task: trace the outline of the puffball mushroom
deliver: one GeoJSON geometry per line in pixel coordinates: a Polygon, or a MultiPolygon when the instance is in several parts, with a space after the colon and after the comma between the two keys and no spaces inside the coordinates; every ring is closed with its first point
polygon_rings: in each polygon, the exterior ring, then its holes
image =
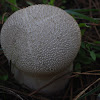
{"type": "MultiPolygon", "coordinates": [[[[8,61],[11,61],[12,65],[12,66],[11,70],[14,75],[15,79],[19,81],[19,83],[22,83],[28,86],[29,88],[34,89],[39,89],[39,88],[52,80],[57,78],[62,75],[66,73],[70,73],[73,69],[73,61],[75,58],[79,50],[81,42],[81,37],[80,30],[77,23],[72,16],[67,13],[63,10],[57,7],[52,6],[48,5],[44,5],[38,4],[40,5],[33,5],[15,12],[15,13],[10,16],[4,24],[1,31],[1,45],[5,55],[7,57],[8,61]]],[[[64,77],[62,77],[40,91],[41,92],[50,93],[54,93],[58,91],[60,91],[64,89],[68,80],[64,77]]],[[[71,74],[66,74],[66,76],[67,76],[71,74]]]]}

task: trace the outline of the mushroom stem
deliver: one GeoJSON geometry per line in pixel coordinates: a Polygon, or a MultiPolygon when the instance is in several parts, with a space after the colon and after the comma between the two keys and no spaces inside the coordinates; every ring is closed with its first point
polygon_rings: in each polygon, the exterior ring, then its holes
{"type": "Polygon", "coordinates": [[[71,69],[66,69],[65,71],[58,74],[54,76],[54,75],[49,76],[47,75],[40,76],[32,74],[25,72],[22,71],[17,68],[18,67],[12,66],[11,69],[13,74],[14,72],[14,75],[15,79],[19,81],[20,84],[24,84],[30,88],[35,90],[39,90],[40,94],[41,93],[51,94],[56,93],[62,90],[64,90],[64,87],[65,89],[67,82],[68,84],[68,80],[67,77],[69,77],[73,69],[73,64],[71,64],[69,68],[71,69]],[[45,88],[40,88],[43,87],[45,88]]]}

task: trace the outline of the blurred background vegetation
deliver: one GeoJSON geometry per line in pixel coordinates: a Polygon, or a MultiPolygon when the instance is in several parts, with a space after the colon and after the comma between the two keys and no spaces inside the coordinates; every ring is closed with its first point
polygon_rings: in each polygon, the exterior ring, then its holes
{"type": "Polygon", "coordinates": [[[0,49],[0,100],[46,100],[98,100],[96,99],[100,100],[100,94],[99,96],[100,88],[100,78],[99,80],[100,72],[100,1],[98,0],[0,0],[0,28],[1,30],[2,26],[9,16],[13,13],[18,10],[32,5],[39,4],[47,4],[59,7],[62,9],[63,9],[68,13],[72,15],[78,23],[81,30],[82,40],[82,42],[80,50],[74,62],[74,71],[70,78],[70,79],[69,83],[64,92],[65,93],[60,93],[60,95],[58,96],[51,96],[51,97],[37,93],[33,95],[29,96],[28,94],[29,94],[33,91],[29,89],[28,88],[17,83],[12,74],[10,70],[10,64],[9,66],[6,58],[3,53],[1,46],[0,49]]]}

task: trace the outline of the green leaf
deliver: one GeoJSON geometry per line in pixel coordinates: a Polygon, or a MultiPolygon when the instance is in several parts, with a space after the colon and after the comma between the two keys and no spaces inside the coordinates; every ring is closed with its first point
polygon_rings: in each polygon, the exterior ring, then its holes
{"type": "Polygon", "coordinates": [[[76,59],[76,63],[77,62],[81,64],[86,64],[84,65],[89,64],[90,64],[94,61],[93,60],[90,56],[89,58],[86,51],[85,53],[85,50],[81,48],[80,49],[80,50],[76,59]]]}
{"type": "Polygon", "coordinates": [[[13,6],[14,5],[16,6],[17,6],[16,0],[6,0],[9,2],[12,4],[14,4],[12,5],[10,5],[11,8],[13,12],[18,10],[19,9],[13,6]]]}
{"type": "Polygon", "coordinates": [[[88,27],[86,28],[91,27],[85,24],[87,23],[81,23],[80,22],[79,27],[88,27]]]}
{"type": "Polygon", "coordinates": [[[80,96],[78,100],[84,100],[84,97],[86,97],[98,91],[100,91],[100,85],[98,86],[86,93],[81,96],[80,96]]]}
{"type": "Polygon", "coordinates": [[[8,75],[2,75],[4,76],[0,76],[0,80],[6,81],[7,79],[8,81],[8,75]]]}
{"type": "Polygon", "coordinates": [[[100,100],[100,92],[97,97],[97,100],[100,100]]]}
{"type": "Polygon", "coordinates": [[[63,0],[62,3],[66,3],[67,1],[68,0],[63,0]]]}
{"type": "Polygon", "coordinates": [[[93,43],[100,44],[100,41],[96,41],[93,43]]]}
{"type": "Polygon", "coordinates": [[[90,55],[93,60],[96,61],[96,55],[94,51],[90,51],[90,55]]]}
{"type": "Polygon", "coordinates": [[[90,49],[95,49],[93,50],[99,51],[100,50],[100,46],[94,44],[83,42],[81,42],[85,45],[86,49],[88,49],[90,52],[91,50],[90,49]]]}
{"type": "Polygon", "coordinates": [[[94,11],[92,12],[99,11],[100,11],[100,9],[71,9],[72,11],[79,12],[87,12],[94,11]]]}
{"type": "Polygon", "coordinates": [[[51,1],[47,4],[51,5],[54,5],[55,0],[50,0],[51,1]]]}
{"type": "Polygon", "coordinates": [[[70,10],[65,10],[66,12],[70,14],[78,17],[89,21],[91,22],[98,23],[99,21],[94,19],[94,18],[89,17],[83,14],[70,10]]]}
{"type": "Polygon", "coordinates": [[[100,58],[100,53],[96,53],[96,57],[99,58],[100,58]]]}
{"type": "Polygon", "coordinates": [[[64,6],[59,7],[62,9],[63,9],[67,8],[64,6]]]}
{"type": "Polygon", "coordinates": [[[3,6],[5,2],[5,0],[0,0],[0,2],[3,6]]]}
{"type": "Polygon", "coordinates": [[[48,2],[48,0],[42,0],[43,2],[43,4],[47,4],[48,2]]]}
{"type": "Polygon", "coordinates": [[[26,1],[27,4],[31,6],[32,5],[34,4],[29,1],[26,1]]]}
{"type": "Polygon", "coordinates": [[[88,50],[89,52],[91,47],[91,44],[88,43],[87,42],[86,47],[88,50]]]}
{"type": "Polygon", "coordinates": [[[85,29],[81,29],[81,32],[82,36],[83,36],[86,30],[85,29]]]}
{"type": "MultiPolygon", "coordinates": [[[[7,17],[5,15],[3,21],[5,22],[7,19],[7,17]]],[[[0,16],[0,20],[2,20],[2,16],[0,16]]]]}
{"type": "Polygon", "coordinates": [[[100,46],[92,45],[91,44],[91,48],[92,48],[99,51],[100,50],[100,46]]]}
{"type": "Polygon", "coordinates": [[[92,58],[88,57],[86,56],[88,55],[84,56],[86,57],[80,58],[78,62],[82,63],[80,64],[86,64],[84,65],[91,64],[93,62],[92,58]]]}
{"type": "Polygon", "coordinates": [[[86,48],[85,44],[86,45],[83,41],[81,44],[81,47],[85,49],[86,48]]]}
{"type": "Polygon", "coordinates": [[[75,66],[75,71],[77,72],[81,72],[81,64],[80,63],[76,63],[75,66]]]}

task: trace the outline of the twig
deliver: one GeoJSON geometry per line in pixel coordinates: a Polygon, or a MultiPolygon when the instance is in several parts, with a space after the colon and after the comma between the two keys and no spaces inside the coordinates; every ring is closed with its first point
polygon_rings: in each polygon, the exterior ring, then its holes
{"type": "Polygon", "coordinates": [[[2,17],[2,21],[1,24],[5,23],[4,22],[4,18],[7,13],[8,12],[4,13],[2,17]]]}
{"type": "Polygon", "coordinates": [[[80,8],[79,3],[78,4],[77,0],[74,0],[75,4],[76,4],[77,8],[80,8]]]}
{"type": "Polygon", "coordinates": [[[13,89],[0,85],[0,89],[6,88],[5,89],[7,90],[11,90],[20,94],[22,94],[26,96],[29,96],[25,93],[21,92],[14,89],[13,89]]]}
{"type": "MultiPolygon", "coordinates": [[[[0,85],[0,89],[10,90],[22,95],[23,95],[28,97],[28,93],[21,92],[17,90],[13,89],[0,85]]],[[[37,97],[33,95],[30,97],[32,97],[39,100],[40,98],[41,97],[37,97]]]]}
{"type": "Polygon", "coordinates": [[[79,77],[82,88],[83,90],[84,85],[83,87],[83,82],[81,77],[80,75],[80,79],[79,77]]]}
{"type": "MultiPolygon", "coordinates": [[[[89,0],[89,9],[93,8],[92,7],[91,2],[92,4],[92,0],[89,0]]],[[[92,13],[90,9],[90,16],[92,19],[92,13]]]]}
{"type": "Polygon", "coordinates": [[[59,76],[58,77],[53,79],[46,84],[35,91],[34,91],[28,95],[30,96],[37,93],[38,92],[44,88],[48,86],[57,80],[68,74],[71,74],[69,73],[64,73],[63,75],[59,76]]]}
{"type": "Polygon", "coordinates": [[[100,24],[92,23],[85,23],[88,25],[96,26],[100,26],[100,24]]]}
{"type": "Polygon", "coordinates": [[[83,75],[100,75],[100,73],[92,73],[82,72],[84,73],[77,72],[73,72],[74,74],[83,75]]]}
{"type": "MultiPolygon", "coordinates": [[[[91,42],[85,41],[83,42],[90,44],[94,46],[100,46],[100,44],[95,44],[91,42]]],[[[83,49],[86,50],[87,52],[87,49],[83,49]]]]}
{"type": "Polygon", "coordinates": [[[6,0],[6,2],[15,7],[19,9],[21,9],[21,8],[8,1],[6,0]]]}
{"type": "Polygon", "coordinates": [[[79,72],[73,72],[73,74],[75,74],[68,77],[64,77],[67,78],[71,78],[75,77],[79,75],[100,75],[100,73],[90,73],[93,72],[100,72],[100,70],[91,70],[93,71],[81,72],[83,73],[79,72]]]}
{"type": "Polygon", "coordinates": [[[100,34],[95,25],[94,27],[96,32],[100,40],[100,34]]]}
{"type": "Polygon", "coordinates": [[[93,4],[96,9],[98,9],[95,3],[95,1],[92,1],[93,4]]]}
{"type": "Polygon", "coordinates": [[[100,72],[100,70],[93,70],[91,71],[86,71],[89,72],[100,72]]]}
{"type": "Polygon", "coordinates": [[[86,88],[77,95],[73,100],[76,100],[83,94],[93,85],[99,81],[100,81],[100,79],[99,77],[96,81],[91,84],[86,88]]]}
{"type": "Polygon", "coordinates": [[[87,38],[91,41],[94,42],[97,41],[88,36],[85,37],[87,38]]]}
{"type": "MultiPolygon", "coordinates": [[[[35,91],[29,94],[29,96],[30,96],[40,91],[41,90],[54,82],[59,79],[66,75],[66,74],[63,75],[49,82],[35,91]]],[[[82,72],[84,73],[76,72],[72,72],[77,75],[73,75],[65,78],[70,78],[74,77],[78,75],[100,75],[99,73],[92,73],[82,72]]]]}
{"type": "MultiPolygon", "coordinates": [[[[97,4],[98,9],[100,9],[100,4],[98,0],[94,0],[98,3],[97,4]]],[[[100,10],[99,13],[100,15],[100,10]]]]}
{"type": "Polygon", "coordinates": [[[71,80],[71,84],[72,83],[71,85],[70,83],[66,91],[65,92],[65,93],[62,100],[65,100],[69,90],[73,84],[72,82],[74,80],[71,80]]]}
{"type": "Polygon", "coordinates": [[[72,84],[70,91],[70,100],[72,100],[73,96],[73,79],[71,84],[72,84]]]}
{"type": "Polygon", "coordinates": [[[5,87],[0,87],[0,89],[3,89],[1,90],[6,91],[10,94],[12,94],[22,100],[24,100],[22,97],[13,91],[9,89],[3,88],[5,87]]]}

